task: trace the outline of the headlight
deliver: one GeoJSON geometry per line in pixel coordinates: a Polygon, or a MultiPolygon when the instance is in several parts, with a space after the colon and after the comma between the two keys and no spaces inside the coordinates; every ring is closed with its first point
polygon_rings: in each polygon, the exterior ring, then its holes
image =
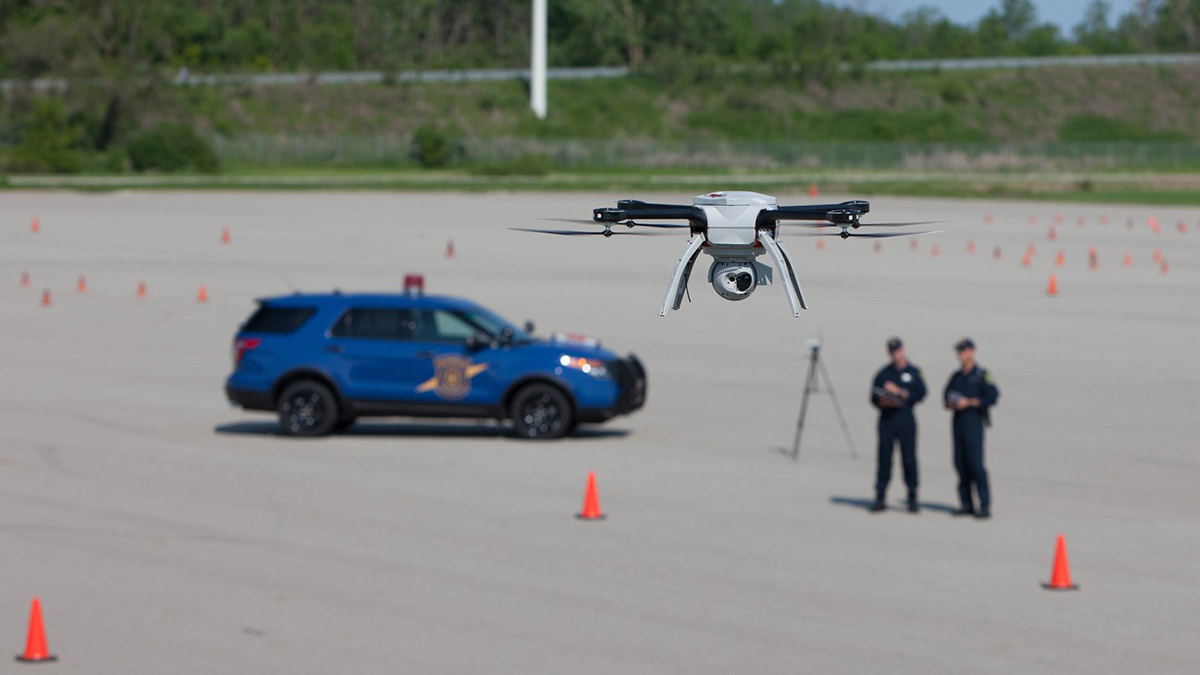
{"type": "Polygon", "coordinates": [[[603,361],[578,357],[572,357],[568,355],[561,355],[559,362],[562,366],[572,368],[598,378],[603,378],[608,376],[607,369],[603,361]]]}

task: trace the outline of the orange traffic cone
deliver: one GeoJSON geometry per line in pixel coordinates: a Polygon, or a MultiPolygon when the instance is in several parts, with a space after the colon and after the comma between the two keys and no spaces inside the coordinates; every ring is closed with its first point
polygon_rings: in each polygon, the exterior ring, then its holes
{"type": "Polygon", "coordinates": [[[823,239],[817,239],[816,244],[816,249],[819,251],[823,250],[825,246],[825,243],[823,239]]]}
{"type": "Polygon", "coordinates": [[[985,224],[990,224],[993,222],[993,218],[992,214],[988,213],[985,216],[984,221],[985,219],[985,224]]]}
{"type": "Polygon", "coordinates": [[[446,259],[450,259],[455,257],[455,248],[453,239],[449,239],[446,246],[445,255],[446,259]]]}
{"type": "Polygon", "coordinates": [[[1181,233],[1186,234],[1187,230],[1187,226],[1185,222],[1181,220],[1177,222],[1177,230],[1181,233]]]}
{"type": "Polygon", "coordinates": [[[1094,270],[1098,268],[1098,256],[1095,246],[1090,246],[1088,255],[1089,267],[1094,270]]]}
{"type": "Polygon", "coordinates": [[[1057,254],[1055,261],[1055,265],[1059,267],[1063,266],[1065,262],[1065,255],[1064,251],[1060,249],[1057,254]]]}
{"type": "Polygon", "coordinates": [[[910,240],[910,250],[916,251],[918,248],[918,243],[916,239],[915,238],[910,240]]]}
{"type": "Polygon", "coordinates": [[[45,307],[51,306],[51,294],[49,289],[45,289],[42,294],[41,305],[45,307]]]}
{"type": "Polygon", "coordinates": [[[577,518],[583,520],[602,520],[606,517],[600,510],[595,476],[594,472],[589,472],[587,482],[582,512],[576,515],[577,518]]]}
{"type": "Polygon", "coordinates": [[[1101,215],[1100,218],[1100,223],[1103,227],[1108,225],[1108,219],[1107,215],[1101,215]]]}
{"type": "Polygon", "coordinates": [[[1048,241],[1056,241],[1057,237],[1056,234],[1056,230],[1052,225],[1048,231],[1048,241]]]}
{"type": "Polygon", "coordinates": [[[85,277],[81,275],[78,280],[77,285],[77,293],[85,293],[87,290],[87,283],[85,277]]]}
{"type": "Polygon", "coordinates": [[[1156,248],[1153,255],[1153,262],[1158,263],[1162,261],[1163,257],[1160,249],[1156,248]]]}
{"type": "Polygon", "coordinates": [[[50,662],[58,659],[49,653],[43,622],[40,601],[35,597],[32,602],[31,613],[26,647],[24,653],[16,657],[16,661],[27,662],[50,662]]]}
{"type": "Polygon", "coordinates": [[[31,233],[38,233],[40,230],[40,225],[38,217],[34,216],[32,220],[30,229],[31,233]]]}
{"type": "Polygon", "coordinates": [[[221,239],[221,244],[227,245],[231,243],[231,239],[230,232],[228,227],[224,227],[222,230],[221,239]]]}
{"type": "Polygon", "coordinates": [[[147,291],[146,284],[143,280],[139,280],[137,288],[137,298],[145,298],[147,295],[147,291]]]}
{"type": "Polygon", "coordinates": [[[1132,218],[1127,218],[1126,223],[1126,225],[1127,229],[1131,229],[1135,226],[1134,221],[1132,218]]]}
{"type": "Polygon", "coordinates": [[[201,284],[199,287],[196,300],[199,303],[203,303],[207,302],[208,298],[207,290],[205,285],[201,284]]]}
{"type": "Polygon", "coordinates": [[[1037,224],[1037,216],[1032,214],[1029,217],[1029,223],[1032,227],[1033,226],[1037,224]]]}
{"type": "Polygon", "coordinates": [[[1160,270],[1162,275],[1167,275],[1169,272],[1169,268],[1167,260],[1163,259],[1161,263],[1161,266],[1160,270]]]}
{"type": "Polygon", "coordinates": [[[1002,256],[1001,248],[999,245],[995,245],[993,252],[993,259],[1000,260],[1002,256]]]}
{"type": "Polygon", "coordinates": [[[931,253],[933,257],[938,257],[940,254],[940,248],[938,244],[934,243],[931,249],[931,253]]]}
{"type": "Polygon", "coordinates": [[[881,251],[881,242],[876,241],[874,244],[873,249],[875,253],[880,253],[881,251]]]}
{"type": "Polygon", "coordinates": [[[1077,219],[1077,223],[1078,227],[1084,227],[1085,225],[1085,220],[1082,216],[1077,219]]]}
{"type": "Polygon", "coordinates": [[[1027,268],[1031,266],[1031,255],[1027,252],[1022,258],[1021,262],[1022,266],[1027,268]]]}
{"type": "Polygon", "coordinates": [[[31,282],[29,273],[27,270],[22,272],[20,283],[20,288],[28,288],[31,282]]]}
{"type": "Polygon", "coordinates": [[[1057,278],[1055,274],[1051,274],[1048,284],[1047,291],[1047,296],[1053,297],[1058,294],[1058,285],[1057,278]]]}
{"type": "Polygon", "coordinates": [[[1127,252],[1124,257],[1123,261],[1123,265],[1127,267],[1131,267],[1133,263],[1131,254],[1127,252]]]}
{"type": "Polygon", "coordinates": [[[1078,586],[1071,583],[1065,540],[1064,535],[1058,534],[1056,549],[1050,582],[1042,584],[1044,588],[1052,590],[1077,590],[1078,586]]]}
{"type": "Polygon", "coordinates": [[[1056,223],[1061,224],[1063,221],[1063,217],[1061,213],[1056,213],[1054,217],[1055,224],[1056,223]]]}
{"type": "Polygon", "coordinates": [[[1035,256],[1036,250],[1035,245],[1031,242],[1027,248],[1027,255],[1031,257],[1035,256]]]}
{"type": "Polygon", "coordinates": [[[967,244],[967,253],[972,255],[975,251],[975,243],[973,240],[969,240],[967,244]]]}
{"type": "Polygon", "coordinates": [[[818,195],[818,190],[816,185],[817,184],[813,183],[808,186],[808,196],[811,198],[816,198],[818,195]]]}
{"type": "Polygon", "coordinates": [[[1152,216],[1148,218],[1148,224],[1153,231],[1157,234],[1161,234],[1161,229],[1159,223],[1155,217],[1152,216]]]}

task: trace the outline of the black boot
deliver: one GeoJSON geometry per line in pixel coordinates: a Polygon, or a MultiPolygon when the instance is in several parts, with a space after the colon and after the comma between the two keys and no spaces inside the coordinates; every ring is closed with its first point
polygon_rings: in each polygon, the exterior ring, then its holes
{"type": "Polygon", "coordinates": [[[908,496],[907,504],[907,508],[908,512],[913,513],[918,513],[920,509],[918,500],[916,492],[910,492],[908,496]]]}
{"type": "Polygon", "coordinates": [[[878,496],[872,504],[868,508],[869,513],[877,513],[885,511],[887,507],[886,506],[883,496],[878,496]]]}
{"type": "Polygon", "coordinates": [[[959,509],[951,513],[951,515],[956,517],[961,516],[971,516],[975,515],[975,511],[973,507],[964,505],[959,509]]]}

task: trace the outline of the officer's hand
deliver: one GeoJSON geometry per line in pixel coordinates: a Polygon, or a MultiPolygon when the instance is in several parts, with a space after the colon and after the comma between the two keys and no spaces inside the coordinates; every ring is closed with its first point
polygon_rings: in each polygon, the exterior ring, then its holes
{"type": "Polygon", "coordinates": [[[893,394],[897,394],[901,391],[900,387],[893,382],[889,381],[884,384],[883,388],[888,392],[893,394]]]}

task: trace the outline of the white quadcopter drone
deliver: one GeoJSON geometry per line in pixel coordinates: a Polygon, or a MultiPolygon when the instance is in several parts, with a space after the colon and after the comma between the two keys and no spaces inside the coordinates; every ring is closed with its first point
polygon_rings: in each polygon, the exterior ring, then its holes
{"type": "Polygon", "coordinates": [[[687,290],[687,282],[696,259],[701,251],[713,257],[707,279],[722,298],[735,301],[749,297],[757,286],[772,284],[772,268],[756,260],[766,252],[785,279],[785,291],[794,316],[798,318],[807,305],[790,256],[780,240],[780,226],[786,221],[818,221],[788,223],[813,228],[840,228],[840,232],[807,233],[811,236],[870,237],[874,238],[931,234],[936,232],[855,233],[849,231],[865,225],[893,227],[926,224],[922,223],[860,223],[860,217],[871,209],[868,202],[859,200],[822,205],[778,206],[775,197],[749,191],[727,191],[695,196],[692,206],[648,203],[635,200],[619,200],[616,208],[595,208],[592,220],[603,225],[603,231],[559,230],[511,228],[517,230],[559,235],[596,235],[600,236],[666,234],[640,231],[613,231],[613,225],[690,230],[691,236],[683,254],[676,264],[660,314],[664,317],[669,309],[678,310],[687,290]],[[688,223],[648,223],[647,221],[684,220],[688,223]]]}

